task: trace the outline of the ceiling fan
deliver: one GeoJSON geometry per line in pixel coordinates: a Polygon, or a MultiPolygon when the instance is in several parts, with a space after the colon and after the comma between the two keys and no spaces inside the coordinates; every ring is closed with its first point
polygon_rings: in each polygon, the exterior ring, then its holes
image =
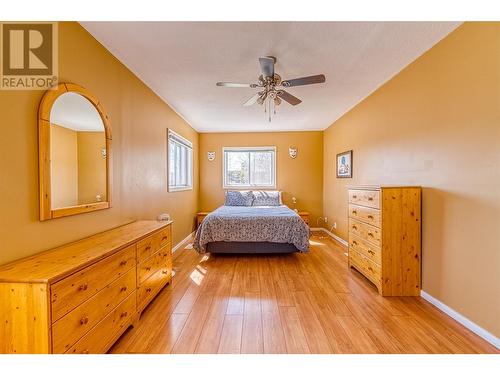
{"type": "Polygon", "coordinates": [[[266,112],[269,108],[269,121],[271,121],[271,107],[275,108],[272,113],[276,114],[276,106],[280,105],[283,100],[294,106],[300,104],[302,101],[293,95],[284,90],[284,88],[320,83],[324,83],[326,79],[323,74],[287,80],[283,80],[275,71],[276,58],[272,56],[258,58],[262,73],[258,78],[258,83],[244,83],[222,82],[217,82],[217,86],[236,88],[257,88],[260,90],[242,105],[245,106],[250,106],[256,103],[263,105],[266,112]]]}

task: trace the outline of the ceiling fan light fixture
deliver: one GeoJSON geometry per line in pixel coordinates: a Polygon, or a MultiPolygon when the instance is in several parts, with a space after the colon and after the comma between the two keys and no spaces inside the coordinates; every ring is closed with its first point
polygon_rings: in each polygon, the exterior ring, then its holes
{"type": "Polygon", "coordinates": [[[268,95],[268,92],[267,91],[263,91],[257,100],[257,103],[261,105],[264,104],[265,101],[268,95]]]}

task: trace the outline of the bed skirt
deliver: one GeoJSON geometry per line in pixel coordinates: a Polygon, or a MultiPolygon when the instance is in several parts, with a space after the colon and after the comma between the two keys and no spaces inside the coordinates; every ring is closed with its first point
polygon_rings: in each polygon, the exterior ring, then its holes
{"type": "Polygon", "coordinates": [[[207,252],[212,253],[231,254],[266,254],[287,253],[291,253],[299,251],[293,244],[287,243],[258,242],[230,242],[219,241],[215,242],[211,242],[207,243],[207,252]]]}

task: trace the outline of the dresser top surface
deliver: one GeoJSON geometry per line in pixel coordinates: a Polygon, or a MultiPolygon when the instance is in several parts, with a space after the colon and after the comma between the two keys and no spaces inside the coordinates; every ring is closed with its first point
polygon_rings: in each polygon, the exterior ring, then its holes
{"type": "Polygon", "coordinates": [[[128,246],[137,241],[171,224],[173,221],[137,221],[132,223],[117,227],[49,250],[0,266],[0,282],[45,283],[53,283],[128,246]]]}
{"type": "Polygon", "coordinates": [[[408,186],[402,185],[347,185],[347,189],[350,190],[373,190],[392,189],[396,188],[403,189],[405,188],[410,189],[421,189],[421,186],[414,186],[406,185],[408,186]]]}

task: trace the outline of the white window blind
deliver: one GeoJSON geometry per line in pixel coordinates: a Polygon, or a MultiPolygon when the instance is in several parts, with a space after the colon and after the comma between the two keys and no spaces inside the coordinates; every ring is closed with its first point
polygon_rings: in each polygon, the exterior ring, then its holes
{"type": "Polygon", "coordinates": [[[169,129],[168,132],[168,191],[173,191],[188,190],[192,189],[192,143],[186,139],[169,129]]]}
{"type": "Polygon", "coordinates": [[[223,181],[224,188],[275,188],[276,184],[276,147],[225,147],[223,150],[223,181]]]}

